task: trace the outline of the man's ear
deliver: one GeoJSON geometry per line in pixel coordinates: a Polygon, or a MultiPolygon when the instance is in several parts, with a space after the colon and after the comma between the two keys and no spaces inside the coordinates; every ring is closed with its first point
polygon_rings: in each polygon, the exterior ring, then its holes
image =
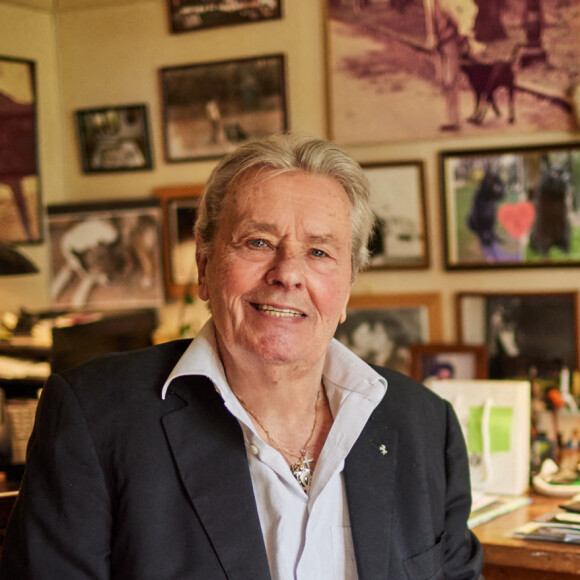
{"type": "Polygon", "coordinates": [[[344,305],[339,319],[339,323],[344,323],[347,317],[347,308],[350,297],[350,291],[348,294],[344,305]]]}
{"type": "Polygon", "coordinates": [[[201,250],[204,246],[199,235],[196,235],[196,261],[198,273],[198,295],[202,300],[206,301],[209,299],[207,285],[206,272],[208,260],[206,252],[201,250]]]}

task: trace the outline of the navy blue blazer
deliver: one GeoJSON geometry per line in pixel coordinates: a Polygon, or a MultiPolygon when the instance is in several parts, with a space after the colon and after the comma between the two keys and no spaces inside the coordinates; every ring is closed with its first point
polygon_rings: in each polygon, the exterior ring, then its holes
{"type": "MultiPolygon", "coordinates": [[[[25,476],[7,531],[0,566],[0,580],[74,580],[78,579],[167,580],[267,580],[270,576],[241,429],[208,379],[196,375],[174,379],[165,400],[159,397],[163,383],[190,342],[181,340],[129,353],[108,355],[49,378],[41,396],[35,428],[30,441],[25,476]]],[[[482,566],[482,547],[465,525],[471,507],[465,442],[451,406],[423,386],[392,370],[376,369],[388,380],[388,390],[345,461],[344,476],[358,573],[361,580],[478,579],[482,566]]]]}

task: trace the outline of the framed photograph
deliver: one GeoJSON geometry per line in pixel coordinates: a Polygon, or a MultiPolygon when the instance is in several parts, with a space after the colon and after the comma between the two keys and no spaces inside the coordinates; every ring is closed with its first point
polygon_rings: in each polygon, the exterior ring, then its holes
{"type": "Polygon", "coordinates": [[[165,301],[163,277],[162,228],[162,212],[159,199],[146,199],[122,200],[84,204],[48,206],[48,225],[50,241],[51,283],[52,306],[56,308],[89,310],[100,309],[121,309],[155,307],[161,306],[165,301]]]}
{"type": "Polygon", "coordinates": [[[459,343],[470,345],[485,345],[488,351],[490,379],[531,378],[557,378],[562,368],[566,367],[571,370],[578,368],[578,292],[514,293],[458,293],[456,301],[459,343]]]}
{"type": "Polygon", "coordinates": [[[445,227],[445,252],[447,269],[561,266],[580,266],[580,143],[566,145],[534,148],[459,151],[443,152],[440,156],[445,227]]]}
{"type": "Polygon", "coordinates": [[[474,137],[559,131],[570,133],[576,128],[568,91],[577,81],[577,64],[580,60],[580,24],[574,2],[514,0],[468,0],[442,3],[436,14],[434,1],[388,0],[325,0],[326,11],[328,123],[329,135],[335,141],[352,145],[410,140],[474,137]]]}
{"type": "Polygon", "coordinates": [[[196,287],[198,281],[195,255],[196,251],[194,228],[199,200],[203,190],[202,183],[182,186],[169,186],[156,188],[154,192],[156,196],[160,198],[163,211],[165,271],[165,285],[168,298],[183,298],[187,288],[196,287]]]}
{"type": "Polygon", "coordinates": [[[372,194],[371,203],[376,217],[373,235],[370,246],[371,256],[370,269],[410,268],[425,268],[429,266],[423,163],[419,161],[409,161],[405,162],[376,164],[361,164],[372,186],[372,194]]]}
{"type": "Polygon", "coordinates": [[[99,173],[117,171],[127,171],[150,170],[153,166],[149,137],[148,119],[146,105],[135,105],[119,106],[96,109],[86,109],[76,111],[76,116],[80,147],[83,173],[99,173]]]}
{"type": "Polygon", "coordinates": [[[33,61],[8,57],[0,56],[0,240],[9,243],[40,243],[43,238],[41,195],[37,142],[36,77],[36,66],[33,61]]]}
{"type": "Polygon", "coordinates": [[[335,337],[368,363],[389,367],[409,375],[410,369],[410,344],[442,341],[441,298],[439,293],[353,295],[349,302],[346,321],[338,326],[335,337]]]}
{"type": "Polygon", "coordinates": [[[277,19],[281,18],[281,0],[241,0],[237,1],[225,0],[218,0],[210,2],[194,2],[186,0],[166,0],[169,12],[170,27],[172,33],[180,33],[217,27],[243,24],[277,19]]]}
{"type": "Polygon", "coordinates": [[[461,379],[465,380],[480,379],[486,379],[488,374],[487,346],[483,345],[472,345],[441,343],[410,344],[410,376],[419,382],[423,382],[433,379],[461,379]]]}
{"type": "Polygon", "coordinates": [[[166,161],[171,162],[180,162],[221,157],[235,148],[239,144],[252,138],[264,137],[287,129],[287,121],[283,54],[275,54],[261,57],[163,68],[160,72],[163,103],[163,130],[166,161]]]}

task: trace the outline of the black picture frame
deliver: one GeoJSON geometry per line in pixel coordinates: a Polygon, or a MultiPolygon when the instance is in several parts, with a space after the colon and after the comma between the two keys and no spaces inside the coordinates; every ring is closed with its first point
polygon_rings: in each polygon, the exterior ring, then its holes
{"type": "Polygon", "coordinates": [[[167,162],[184,162],[222,157],[242,142],[280,132],[288,128],[285,81],[285,56],[281,54],[271,54],[255,57],[223,61],[199,63],[159,69],[163,107],[162,115],[165,158],[167,162]]]}
{"type": "Polygon", "coordinates": [[[559,267],[580,265],[580,142],[528,147],[443,151],[440,155],[440,171],[445,234],[444,238],[445,266],[447,270],[464,269],[489,269],[523,267],[559,267]]]}
{"type": "Polygon", "coordinates": [[[0,240],[4,242],[23,244],[42,243],[44,236],[40,171],[39,166],[36,73],[36,63],[31,60],[0,55],[0,188],[7,190],[8,195],[0,195],[0,240]]]}
{"type": "Polygon", "coordinates": [[[153,160],[149,135],[149,123],[146,104],[131,104],[78,110],[75,113],[78,134],[82,169],[85,174],[153,170],[153,160]]]}
{"type": "Polygon", "coordinates": [[[220,0],[209,2],[188,2],[184,0],[166,0],[169,14],[170,32],[176,34],[227,26],[232,26],[280,19],[282,15],[282,0],[239,0],[235,2],[220,0]]]}

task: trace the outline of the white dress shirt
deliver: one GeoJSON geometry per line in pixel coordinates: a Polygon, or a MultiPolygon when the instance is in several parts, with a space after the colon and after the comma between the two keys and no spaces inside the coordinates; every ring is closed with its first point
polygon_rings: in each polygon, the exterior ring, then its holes
{"type": "Polygon", "coordinates": [[[334,421],[315,468],[310,493],[306,495],[292,474],[287,463],[279,452],[259,437],[249,416],[229,387],[217,349],[213,322],[210,320],[189,347],[172,371],[163,388],[163,398],[172,379],[184,375],[205,375],[211,380],[222,397],[228,410],[237,418],[243,431],[254,492],[271,573],[273,580],[357,580],[357,575],[343,475],[344,461],[374,409],[383,398],[387,388],[386,380],[334,338],[329,347],[323,372],[323,381],[334,421]]]}

